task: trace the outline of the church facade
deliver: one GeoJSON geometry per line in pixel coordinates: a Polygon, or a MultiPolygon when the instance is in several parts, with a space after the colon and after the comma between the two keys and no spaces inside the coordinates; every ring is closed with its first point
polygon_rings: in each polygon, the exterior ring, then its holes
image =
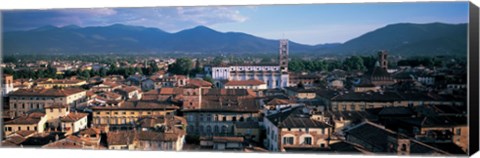
{"type": "Polygon", "coordinates": [[[289,80],[288,67],[288,57],[289,51],[288,44],[288,40],[284,39],[285,40],[280,40],[279,55],[279,61],[278,65],[241,65],[219,66],[215,66],[206,69],[208,74],[214,79],[216,87],[223,87],[223,84],[228,81],[243,80],[258,80],[262,81],[266,83],[268,89],[281,88],[288,87],[289,80]]]}

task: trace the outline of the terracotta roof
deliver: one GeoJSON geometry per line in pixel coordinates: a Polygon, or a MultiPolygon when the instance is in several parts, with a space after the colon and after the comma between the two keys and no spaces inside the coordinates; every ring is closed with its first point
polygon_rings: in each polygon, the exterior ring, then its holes
{"type": "Polygon", "coordinates": [[[31,114],[30,114],[26,116],[22,116],[17,118],[16,119],[5,122],[5,125],[16,124],[28,124],[26,125],[36,124],[42,119],[40,118],[46,115],[43,113],[36,112],[31,114]]]}
{"type": "Polygon", "coordinates": [[[275,98],[273,99],[266,104],[269,105],[279,105],[288,104],[292,102],[287,99],[283,99],[275,98]]]}
{"type": "Polygon", "coordinates": [[[108,110],[117,109],[136,110],[160,110],[164,109],[167,110],[171,110],[178,109],[178,107],[173,105],[172,103],[167,102],[151,101],[141,100],[137,100],[135,101],[128,101],[118,106],[97,106],[92,108],[92,109],[97,110],[108,110]]]}
{"type": "Polygon", "coordinates": [[[244,142],[244,138],[242,137],[238,137],[230,136],[232,137],[226,136],[213,136],[212,141],[213,139],[213,142],[225,143],[226,142],[233,142],[242,143],[244,142]]]}
{"type": "Polygon", "coordinates": [[[25,137],[31,136],[32,134],[36,133],[36,131],[32,131],[22,130],[20,131],[14,132],[20,136],[25,137]]]}
{"type": "Polygon", "coordinates": [[[231,80],[226,83],[225,82],[225,86],[256,86],[260,85],[265,84],[265,82],[258,80],[231,80]]]}
{"type": "Polygon", "coordinates": [[[85,90],[77,88],[72,88],[58,89],[52,88],[50,89],[20,89],[9,94],[11,96],[37,96],[56,97],[65,97],[70,95],[75,94],[82,92],[86,91],[85,90]]]}
{"type": "Polygon", "coordinates": [[[109,146],[112,145],[126,145],[133,144],[133,142],[135,138],[135,133],[132,131],[112,131],[107,134],[107,143],[109,146]]]}
{"type": "Polygon", "coordinates": [[[45,105],[45,108],[47,109],[54,108],[52,109],[62,108],[66,108],[69,106],[66,104],[59,103],[55,103],[53,104],[49,104],[45,105]]]}
{"type": "Polygon", "coordinates": [[[63,79],[65,80],[58,80],[44,81],[37,83],[40,84],[78,84],[86,81],[82,80],[69,80],[63,79]]]}
{"type": "Polygon", "coordinates": [[[15,135],[13,136],[7,137],[6,141],[8,141],[14,144],[18,145],[25,141],[26,139],[26,138],[21,136],[15,135]]]}
{"type": "Polygon", "coordinates": [[[179,135],[175,133],[165,133],[150,131],[139,131],[141,132],[137,132],[137,136],[138,140],[145,141],[175,141],[178,139],[179,135]]]}
{"type": "Polygon", "coordinates": [[[81,135],[94,135],[99,134],[101,133],[101,129],[92,127],[90,128],[88,128],[83,130],[78,133],[81,135]]]}
{"type": "Polygon", "coordinates": [[[72,112],[70,113],[66,116],[65,117],[61,117],[60,120],[63,122],[75,122],[83,118],[87,117],[88,114],[86,113],[76,113],[78,112],[72,113],[72,112]]]}
{"type": "Polygon", "coordinates": [[[210,87],[213,85],[210,82],[202,80],[203,79],[190,79],[187,84],[187,88],[188,86],[197,87],[210,87]]]}
{"type": "Polygon", "coordinates": [[[249,97],[227,96],[206,96],[202,98],[201,108],[197,109],[186,109],[183,111],[213,111],[234,112],[248,112],[246,113],[258,112],[260,109],[260,104],[255,98],[249,97]]]}
{"type": "Polygon", "coordinates": [[[43,148],[60,148],[77,149],[81,149],[87,147],[92,147],[97,148],[99,147],[97,143],[86,140],[78,136],[75,136],[71,135],[64,139],[59,140],[45,145],[44,144],[43,148]]]}

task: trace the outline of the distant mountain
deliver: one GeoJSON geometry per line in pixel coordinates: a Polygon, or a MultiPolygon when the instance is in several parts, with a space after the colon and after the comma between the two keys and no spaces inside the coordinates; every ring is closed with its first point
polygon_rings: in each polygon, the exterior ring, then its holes
{"type": "MultiPolygon", "coordinates": [[[[223,53],[249,53],[253,54],[264,53],[278,53],[278,40],[267,39],[240,32],[220,32],[204,26],[199,26],[174,33],[170,33],[156,28],[150,28],[139,26],[131,26],[119,24],[107,26],[87,27],[83,28],[75,25],[70,25],[62,27],[46,26],[26,31],[4,32],[3,37],[4,54],[23,53],[35,53],[39,54],[56,53],[74,54],[79,53],[171,53],[177,52],[218,54],[223,53]]],[[[413,24],[404,23],[389,25],[367,33],[344,43],[339,43],[312,45],[299,44],[291,41],[289,46],[291,54],[337,55],[372,54],[379,50],[388,50],[391,54],[412,55],[466,55],[467,43],[467,24],[444,24],[440,23],[422,24],[413,24]]]]}
{"type": "Polygon", "coordinates": [[[402,23],[398,24],[392,24],[367,33],[348,41],[337,47],[327,50],[327,52],[335,54],[370,54],[380,50],[386,50],[392,54],[409,56],[416,55],[466,55],[467,51],[467,24],[447,24],[439,23],[419,24],[402,23]]]}
{"type": "MultiPolygon", "coordinates": [[[[119,53],[140,53],[144,52],[165,53],[171,52],[230,53],[274,53],[278,52],[278,40],[274,40],[266,39],[243,33],[231,32],[219,32],[204,26],[200,26],[174,33],[170,33],[154,28],[149,28],[138,26],[131,26],[119,24],[100,27],[88,27],[82,28],[72,25],[59,28],[54,26],[46,26],[27,31],[22,31],[8,32],[4,33],[4,50],[5,54],[16,53],[102,53],[114,52],[119,53]]],[[[311,51],[318,47],[290,42],[290,51],[299,53],[311,51]]]]}

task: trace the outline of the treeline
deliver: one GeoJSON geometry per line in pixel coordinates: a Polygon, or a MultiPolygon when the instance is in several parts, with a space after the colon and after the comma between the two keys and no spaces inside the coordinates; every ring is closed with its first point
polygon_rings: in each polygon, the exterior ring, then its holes
{"type": "Polygon", "coordinates": [[[339,69],[347,71],[357,70],[360,71],[365,71],[369,68],[374,66],[376,62],[377,61],[375,57],[371,56],[352,56],[342,60],[309,60],[309,61],[298,59],[292,59],[289,63],[289,70],[295,72],[302,72],[306,71],[310,72],[323,71],[331,71],[335,69],[339,69]]]}
{"type": "Polygon", "coordinates": [[[439,59],[434,57],[417,57],[419,58],[414,58],[402,60],[398,61],[398,66],[409,66],[414,67],[422,65],[426,67],[439,67],[443,66],[443,64],[442,60],[439,59]]]}
{"type": "Polygon", "coordinates": [[[86,80],[94,76],[98,76],[103,77],[110,75],[121,75],[125,77],[136,74],[151,75],[160,70],[156,64],[157,63],[151,62],[148,67],[118,67],[113,64],[108,68],[103,67],[97,70],[91,69],[93,70],[83,70],[79,69],[75,70],[67,70],[62,74],[57,74],[57,69],[50,67],[48,67],[44,70],[20,69],[22,70],[15,71],[11,68],[8,67],[4,69],[4,73],[13,75],[14,79],[23,78],[28,79],[49,78],[60,79],[69,78],[73,76],[77,76],[77,78],[86,80]]]}

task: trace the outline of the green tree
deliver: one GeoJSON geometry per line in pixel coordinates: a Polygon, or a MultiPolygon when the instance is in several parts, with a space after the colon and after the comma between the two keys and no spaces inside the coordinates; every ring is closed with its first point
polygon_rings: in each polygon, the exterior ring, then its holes
{"type": "Polygon", "coordinates": [[[178,58],[175,63],[171,64],[169,67],[168,72],[179,75],[186,75],[190,74],[190,73],[192,69],[192,60],[188,58],[178,58]]]}

